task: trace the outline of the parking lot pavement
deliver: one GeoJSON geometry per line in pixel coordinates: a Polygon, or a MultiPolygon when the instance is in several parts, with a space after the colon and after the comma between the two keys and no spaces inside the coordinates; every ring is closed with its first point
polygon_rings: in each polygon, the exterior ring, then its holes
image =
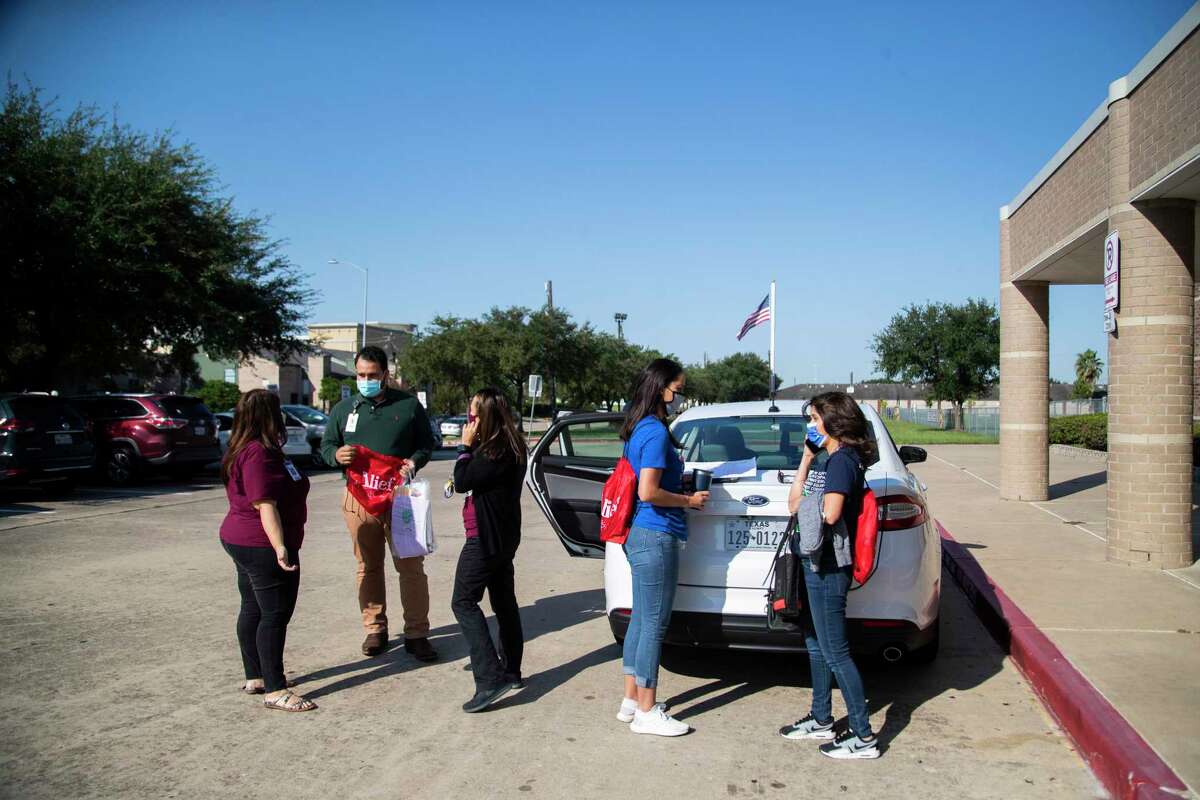
{"type": "MultiPolygon", "coordinates": [[[[224,495],[215,485],[187,487],[188,495],[127,496],[39,503],[55,513],[34,525],[14,525],[29,514],[0,518],[0,626],[0,671],[6,708],[0,719],[0,795],[26,798],[133,797],[595,797],[624,792],[663,797],[799,796],[997,798],[1096,797],[1101,791],[1012,666],[982,629],[951,582],[943,583],[942,655],[933,666],[863,670],[874,719],[887,750],[878,762],[835,762],[821,757],[812,745],[782,740],[775,730],[807,712],[809,681],[803,657],[668,650],[659,695],[696,731],[676,741],[635,736],[614,719],[620,691],[619,651],[604,620],[600,561],[570,559],[528,497],[517,584],[528,641],[525,668],[528,685],[486,713],[467,716],[458,708],[472,690],[464,645],[448,608],[454,565],[460,545],[459,503],[436,499],[435,522],[442,546],[426,563],[431,585],[433,638],[443,660],[420,666],[395,642],[382,658],[363,658],[350,545],[340,516],[340,484],[327,472],[313,484],[300,599],[285,653],[289,674],[321,708],[311,714],[271,714],[237,691],[241,677],[234,632],[237,597],[232,566],[218,545],[216,530],[225,511],[224,495]]],[[[436,486],[450,473],[442,460],[425,471],[436,486]]],[[[391,578],[392,614],[399,623],[398,588],[391,578]]]]}

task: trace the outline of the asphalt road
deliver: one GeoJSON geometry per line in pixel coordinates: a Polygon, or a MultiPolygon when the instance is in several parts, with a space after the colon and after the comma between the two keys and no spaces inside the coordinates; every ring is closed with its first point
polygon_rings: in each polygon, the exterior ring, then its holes
{"type": "MultiPolygon", "coordinates": [[[[675,741],[636,736],[613,718],[620,699],[619,653],[604,618],[600,562],[569,558],[529,498],[517,575],[528,642],[525,669],[529,685],[482,715],[464,715],[459,707],[472,691],[465,648],[448,607],[461,533],[458,501],[435,501],[435,522],[441,549],[426,562],[431,581],[433,638],[443,657],[437,665],[419,665],[396,642],[382,658],[363,658],[350,544],[339,512],[340,480],[331,472],[314,476],[299,606],[290,630],[285,662],[300,691],[321,705],[313,714],[272,713],[237,691],[241,678],[234,631],[237,598],[233,568],[215,533],[227,507],[222,489],[209,477],[184,486],[161,481],[125,490],[85,487],[73,498],[52,501],[35,492],[0,491],[0,680],[5,704],[0,719],[0,797],[213,798],[595,797],[618,794],[649,797],[805,796],[967,798],[1097,797],[1101,791],[1016,671],[986,635],[951,582],[944,585],[942,655],[933,666],[864,670],[873,721],[885,744],[884,757],[874,762],[835,762],[818,755],[813,745],[783,740],[775,730],[807,712],[810,683],[803,657],[668,650],[659,694],[696,732],[675,741]]],[[[449,473],[448,453],[425,471],[436,485],[449,473]]],[[[394,615],[400,616],[395,579],[389,585],[394,615]]]]}

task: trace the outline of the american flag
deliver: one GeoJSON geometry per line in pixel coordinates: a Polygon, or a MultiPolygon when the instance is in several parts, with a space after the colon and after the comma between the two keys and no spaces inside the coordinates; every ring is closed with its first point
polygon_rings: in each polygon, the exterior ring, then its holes
{"type": "Polygon", "coordinates": [[[737,338],[739,341],[754,327],[770,320],[771,314],[769,303],[770,299],[769,293],[754,311],[747,317],[737,338]]]}

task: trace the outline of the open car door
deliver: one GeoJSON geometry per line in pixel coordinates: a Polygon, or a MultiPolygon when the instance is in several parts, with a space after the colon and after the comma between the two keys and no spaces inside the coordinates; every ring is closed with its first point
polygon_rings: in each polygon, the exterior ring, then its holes
{"type": "Polygon", "coordinates": [[[566,549],[573,556],[603,558],[605,546],[600,539],[600,508],[603,485],[613,471],[625,447],[618,435],[625,415],[612,413],[587,413],[564,416],[554,423],[533,448],[529,457],[526,482],[538,504],[566,549]]]}

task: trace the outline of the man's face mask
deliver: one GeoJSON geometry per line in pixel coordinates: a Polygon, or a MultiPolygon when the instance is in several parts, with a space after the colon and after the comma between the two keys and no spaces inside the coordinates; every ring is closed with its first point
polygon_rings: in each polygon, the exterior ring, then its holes
{"type": "Polygon", "coordinates": [[[357,385],[358,390],[363,397],[372,398],[378,395],[382,389],[382,382],[379,380],[358,378],[357,385]]]}

